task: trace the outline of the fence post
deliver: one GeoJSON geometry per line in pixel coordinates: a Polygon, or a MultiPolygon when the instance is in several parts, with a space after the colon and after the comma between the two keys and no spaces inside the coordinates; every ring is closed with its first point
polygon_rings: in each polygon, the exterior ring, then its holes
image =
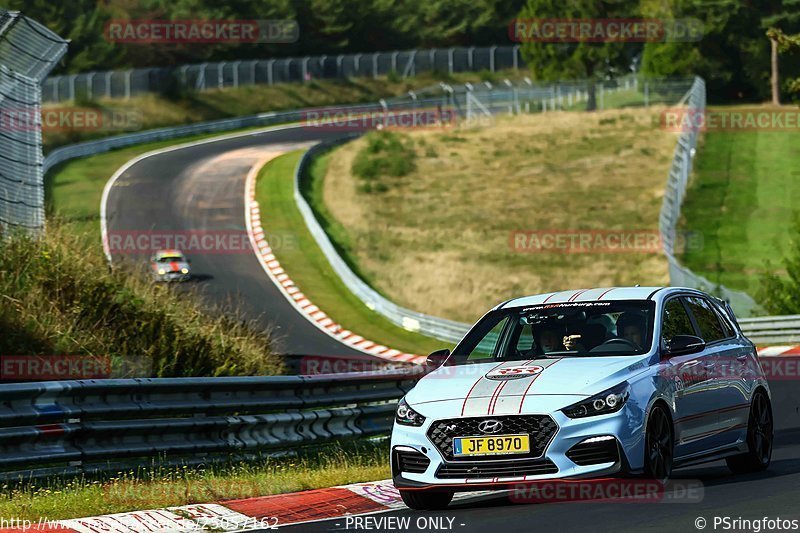
{"type": "Polygon", "coordinates": [[[302,59],[301,64],[301,68],[302,80],[304,83],[307,79],[308,75],[308,62],[310,58],[307,56],[302,59]]]}
{"type": "Polygon", "coordinates": [[[75,97],[75,86],[77,77],[77,73],[69,77],[69,91],[70,97],[69,99],[74,101],[75,97]]]}
{"type": "Polygon", "coordinates": [[[239,87],[239,77],[238,73],[241,62],[239,59],[239,61],[235,61],[232,63],[233,75],[233,85],[234,89],[239,87]]]}
{"type": "Polygon", "coordinates": [[[272,59],[267,61],[268,85],[273,85],[273,65],[276,60],[272,59]]]}
{"type": "Polygon", "coordinates": [[[224,88],[224,83],[223,79],[224,75],[224,68],[225,62],[220,61],[222,62],[217,63],[217,67],[218,87],[220,89],[224,88]]]}
{"type": "Polygon", "coordinates": [[[495,72],[495,57],[497,46],[493,46],[491,47],[490,48],[490,70],[491,72],[495,72]]]}
{"type": "Polygon", "coordinates": [[[455,48],[451,47],[448,51],[448,72],[451,76],[453,74],[454,62],[454,56],[455,48]]]}
{"type": "Polygon", "coordinates": [[[359,53],[354,55],[354,62],[355,74],[357,77],[360,72],[360,61],[362,54],[359,53]]]}
{"type": "Polygon", "coordinates": [[[375,53],[374,53],[372,58],[373,74],[373,79],[376,79],[378,76],[378,59],[379,53],[377,52],[375,53]]]}
{"type": "Polygon", "coordinates": [[[433,49],[429,49],[428,54],[431,72],[436,70],[435,61],[435,49],[431,48],[433,49]]]}
{"type": "Polygon", "coordinates": [[[131,96],[131,78],[133,75],[133,68],[125,73],[125,100],[129,100],[131,96]]]}
{"type": "Polygon", "coordinates": [[[339,78],[343,77],[342,66],[344,57],[343,55],[339,55],[336,59],[337,74],[337,78],[339,78]]]}
{"type": "Polygon", "coordinates": [[[399,54],[399,52],[398,51],[394,51],[391,55],[391,67],[392,71],[397,72],[397,58],[399,54]]]}
{"type": "Polygon", "coordinates": [[[251,84],[255,85],[256,83],[256,74],[257,60],[254,60],[250,62],[251,82],[251,84]]]}
{"type": "Polygon", "coordinates": [[[520,45],[515,45],[514,44],[512,53],[513,55],[513,69],[518,71],[519,67],[519,57],[520,45]]]}
{"type": "Polygon", "coordinates": [[[105,96],[110,99],[112,96],[112,89],[111,91],[112,79],[113,71],[106,72],[104,83],[105,85],[105,96]]]}

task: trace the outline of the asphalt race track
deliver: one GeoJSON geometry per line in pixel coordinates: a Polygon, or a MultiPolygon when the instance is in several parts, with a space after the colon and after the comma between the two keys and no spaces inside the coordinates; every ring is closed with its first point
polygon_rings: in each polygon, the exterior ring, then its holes
{"type": "MultiPolygon", "coordinates": [[[[775,445],[770,468],[760,474],[732,475],[723,461],[680,469],[673,472],[672,479],[679,485],[696,486],[697,482],[702,483],[702,498],[697,501],[646,503],[642,502],[610,503],[606,502],[512,503],[505,494],[492,495],[467,502],[452,504],[446,511],[426,512],[399,510],[371,515],[373,522],[359,525],[352,519],[341,518],[284,527],[280,530],[304,532],[357,531],[442,531],[495,533],[523,531],[597,532],[660,531],[725,531],[721,522],[714,529],[714,518],[762,520],[765,516],[772,519],[800,520],[800,503],[797,499],[797,489],[800,485],[800,421],[798,384],[795,379],[771,383],[776,430],[775,445]],[[374,521],[384,517],[411,518],[406,526],[374,521]],[[704,529],[695,525],[699,518],[706,520],[704,529]],[[438,522],[424,518],[439,518],[438,522]]],[[[757,531],[751,528],[732,527],[726,531],[757,531]]],[[[762,523],[761,531],[769,531],[762,523]]]]}
{"type": "MultiPolygon", "coordinates": [[[[342,135],[338,132],[313,130],[302,127],[260,133],[211,142],[168,152],[146,158],[130,166],[117,180],[109,192],[106,207],[108,233],[144,232],[175,233],[183,231],[245,231],[244,197],[245,177],[260,154],[279,148],[284,152],[297,143],[311,143],[342,135]]],[[[238,308],[246,318],[257,320],[264,328],[272,326],[280,341],[279,348],[283,353],[299,355],[327,355],[350,356],[363,354],[333,339],[296,312],[262,269],[254,253],[224,253],[188,254],[196,281],[186,286],[197,286],[209,301],[238,308]]],[[[130,260],[146,266],[148,254],[120,254],[112,252],[113,261],[130,260]]],[[[268,221],[265,217],[265,231],[269,232],[268,221]]]]}
{"type": "MultiPolygon", "coordinates": [[[[698,531],[699,518],[705,519],[705,531],[726,531],[721,525],[714,527],[714,517],[757,519],[800,519],[796,490],[800,485],[800,395],[796,380],[772,384],[777,433],[771,468],[762,474],[731,475],[723,461],[674,471],[673,479],[703,483],[703,501],[675,503],[549,503],[527,504],[512,503],[503,494],[451,505],[446,511],[420,513],[404,509],[371,515],[376,520],[383,517],[410,518],[409,528],[385,527],[388,523],[374,521],[360,528],[342,518],[280,528],[292,531],[312,532],[335,531],[457,531],[474,532],[531,531],[698,531]],[[440,517],[441,521],[416,522],[419,517],[440,517]]],[[[129,231],[244,230],[244,186],[246,173],[264,152],[285,151],[301,143],[310,143],[340,135],[336,132],[315,131],[299,127],[210,142],[149,157],[129,167],[110,190],[107,205],[108,231],[129,231]]],[[[210,301],[237,306],[247,317],[258,320],[265,328],[272,324],[282,339],[284,352],[294,354],[349,355],[361,354],[327,336],[295,311],[264,272],[252,253],[191,255],[193,273],[199,278],[196,285],[210,301]]],[[[146,256],[114,255],[114,262],[128,258],[145,264],[146,256]]],[[[269,218],[262,213],[265,229],[269,233],[269,218]]],[[[726,530],[753,530],[733,527],[726,530]]]]}

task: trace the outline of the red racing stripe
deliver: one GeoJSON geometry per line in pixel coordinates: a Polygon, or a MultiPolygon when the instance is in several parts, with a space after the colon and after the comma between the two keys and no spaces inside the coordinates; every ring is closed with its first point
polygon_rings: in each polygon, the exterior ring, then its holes
{"type": "Polygon", "coordinates": [[[580,295],[588,291],[589,289],[578,290],[572,297],[570,297],[568,301],[571,302],[575,301],[580,295]]]}
{"type": "MultiPolygon", "coordinates": [[[[461,416],[463,416],[465,412],[465,408],[468,400],[471,394],[480,381],[485,378],[482,374],[475,382],[469,390],[467,394],[464,399],[462,406],[461,416]]],[[[506,362],[501,362],[490,370],[490,372],[502,366],[506,362]]]]}
{"type": "Polygon", "coordinates": [[[538,374],[536,374],[526,388],[522,395],[518,411],[518,414],[521,414],[525,398],[531,387],[537,378],[541,375],[548,369],[563,359],[557,359],[551,364],[546,367],[538,374]]]}
{"type": "Polygon", "coordinates": [[[616,288],[616,287],[612,288],[611,288],[602,293],[597,299],[600,300],[604,296],[616,288]]]}

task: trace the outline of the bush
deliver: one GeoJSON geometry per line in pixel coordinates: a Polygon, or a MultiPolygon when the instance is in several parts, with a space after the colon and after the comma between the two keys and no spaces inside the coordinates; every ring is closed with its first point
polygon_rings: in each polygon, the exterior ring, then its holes
{"type": "Polygon", "coordinates": [[[770,314],[781,315],[796,314],[800,313],[800,215],[795,212],[791,229],[792,237],[789,247],[789,252],[783,260],[786,276],[780,276],[768,261],[766,264],[766,273],[762,275],[757,298],[764,307],[770,314]]]}
{"type": "Polygon", "coordinates": [[[353,161],[352,172],[363,181],[359,186],[363,192],[387,192],[390,188],[390,182],[385,178],[397,178],[407,175],[416,168],[415,162],[416,154],[412,141],[409,137],[387,131],[370,132],[366,137],[366,146],[360,150],[353,161]]]}

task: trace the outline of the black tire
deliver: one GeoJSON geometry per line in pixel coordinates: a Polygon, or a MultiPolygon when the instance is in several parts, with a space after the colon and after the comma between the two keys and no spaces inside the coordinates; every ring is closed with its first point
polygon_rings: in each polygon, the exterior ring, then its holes
{"type": "Polygon", "coordinates": [[[670,478],[672,469],[674,453],[674,435],[671,418],[664,407],[657,405],[652,408],[648,421],[645,436],[645,454],[644,469],[645,477],[663,482],[670,478]]]}
{"type": "Polygon", "coordinates": [[[747,439],[748,449],[747,453],[730,457],[726,459],[729,469],[734,473],[746,473],[764,471],[770,464],[773,445],[773,421],[771,407],[767,395],[762,391],[757,391],[752,400],[748,420],[747,439]]]}
{"type": "Polygon", "coordinates": [[[445,509],[449,504],[454,496],[454,492],[446,491],[416,490],[400,490],[402,501],[410,508],[414,510],[438,510],[445,509]]]}

